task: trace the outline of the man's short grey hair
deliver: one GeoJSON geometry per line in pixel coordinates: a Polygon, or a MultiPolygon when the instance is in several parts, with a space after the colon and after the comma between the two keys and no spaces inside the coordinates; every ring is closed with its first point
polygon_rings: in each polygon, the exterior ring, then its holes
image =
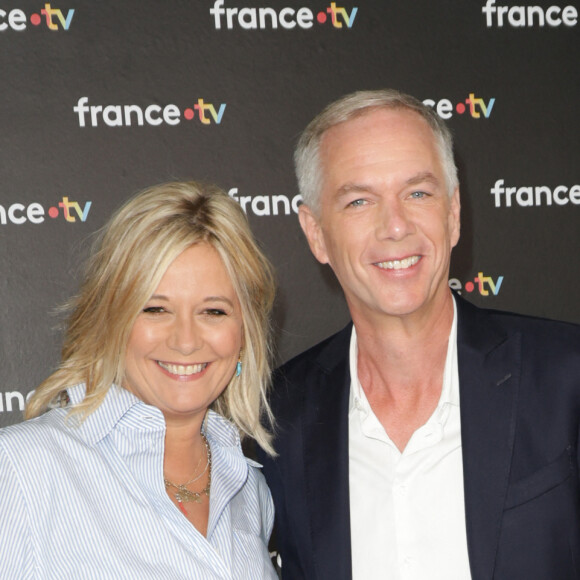
{"type": "Polygon", "coordinates": [[[416,112],[426,121],[432,130],[445,176],[449,195],[451,196],[458,185],[457,169],[454,161],[452,136],[447,126],[432,108],[411,96],[392,89],[354,92],[328,105],[318,116],[313,119],[303,132],[298,142],[294,155],[294,159],[299,189],[305,204],[318,214],[320,210],[320,195],[322,187],[323,171],[320,160],[320,144],[325,133],[332,127],[378,109],[404,109],[416,112]]]}

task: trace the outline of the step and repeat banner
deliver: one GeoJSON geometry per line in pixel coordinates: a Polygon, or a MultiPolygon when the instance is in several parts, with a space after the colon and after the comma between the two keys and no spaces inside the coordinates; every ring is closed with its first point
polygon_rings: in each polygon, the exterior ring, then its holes
{"type": "Polygon", "coordinates": [[[314,261],[300,232],[296,214],[300,202],[292,166],[292,151],[300,131],[328,102],[355,90],[394,87],[422,99],[448,121],[455,137],[462,196],[462,240],[454,252],[450,285],[478,305],[580,323],[580,121],[577,109],[580,101],[580,29],[578,0],[471,0],[460,2],[449,0],[163,0],[54,0],[0,0],[0,363],[0,427],[20,421],[27,394],[54,369],[59,359],[62,321],[56,308],[75,292],[92,235],[125,199],[144,187],[169,180],[193,179],[217,183],[242,205],[259,240],[277,268],[279,287],[275,316],[277,358],[279,363],[342,327],[349,318],[333,272],[314,261]]]}

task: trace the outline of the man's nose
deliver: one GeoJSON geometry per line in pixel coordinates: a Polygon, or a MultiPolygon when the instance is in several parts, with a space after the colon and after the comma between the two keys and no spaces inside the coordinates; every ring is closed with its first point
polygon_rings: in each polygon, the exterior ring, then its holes
{"type": "Polygon", "coordinates": [[[381,203],[378,211],[376,228],[377,236],[381,239],[390,239],[396,241],[402,239],[414,231],[414,227],[413,222],[408,210],[405,206],[404,200],[396,199],[381,203]]]}

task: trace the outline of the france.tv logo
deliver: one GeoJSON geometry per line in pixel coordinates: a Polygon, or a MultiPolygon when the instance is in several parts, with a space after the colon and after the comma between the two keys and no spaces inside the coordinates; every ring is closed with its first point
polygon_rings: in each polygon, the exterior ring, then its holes
{"type": "Polygon", "coordinates": [[[497,276],[495,280],[490,276],[485,276],[483,272],[479,271],[477,276],[474,277],[472,282],[471,280],[463,284],[456,278],[449,278],[449,287],[461,294],[463,289],[468,293],[478,291],[481,296],[498,296],[504,280],[504,275],[497,276]]]}
{"type": "Polygon", "coordinates": [[[441,118],[446,120],[452,117],[455,112],[460,115],[467,114],[476,119],[483,118],[488,119],[491,115],[496,99],[493,97],[486,99],[480,97],[476,97],[475,93],[470,92],[468,98],[459,100],[455,105],[450,99],[443,98],[437,101],[433,99],[424,99],[423,104],[432,107],[441,118]]]}
{"type": "Polygon", "coordinates": [[[267,30],[280,28],[293,29],[297,27],[303,29],[309,29],[313,27],[315,19],[320,26],[329,23],[336,29],[350,29],[353,25],[358,12],[358,7],[354,7],[349,10],[332,2],[326,7],[315,14],[310,8],[304,6],[296,9],[289,7],[284,7],[280,9],[271,7],[225,7],[225,0],[215,0],[213,7],[209,9],[209,14],[213,16],[215,29],[222,29],[222,25],[231,30],[236,26],[245,30],[267,30]]]}
{"type": "Polygon", "coordinates": [[[70,199],[65,195],[60,202],[46,209],[42,204],[35,202],[27,205],[17,202],[5,207],[0,204],[0,225],[5,225],[9,224],[20,225],[27,223],[38,224],[45,222],[47,214],[51,219],[61,218],[70,223],[81,222],[86,222],[92,205],[92,201],[86,201],[83,206],[78,202],[70,199]]]}
{"type": "Polygon", "coordinates": [[[102,126],[115,127],[142,126],[146,125],[157,126],[164,124],[173,126],[181,124],[182,118],[188,121],[196,120],[203,125],[221,125],[227,103],[215,104],[209,102],[199,97],[194,105],[182,109],[174,104],[167,104],[163,106],[155,103],[144,106],[133,104],[126,105],[112,104],[105,105],[99,104],[89,105],[89,98],[85,96],[79,98],[77,104],[72,108],[78,119],[79,127],[89,126],[94,127],[102,126]]]}
{"type": "Polygon", "coordinates": [[[19,32],[26,30],[28,26],[28,22],[36,27],[45,27],[52,31],[69,30],[75,11],[74,9],[62,10],[58,8],[53,8],[50,3],[45,3],[43,8],[38,12],[33,13],[28,17],[22,9],[15,8],[7,12],[6,10],[0,9],[0,33],[9,29],[19,32]]]}

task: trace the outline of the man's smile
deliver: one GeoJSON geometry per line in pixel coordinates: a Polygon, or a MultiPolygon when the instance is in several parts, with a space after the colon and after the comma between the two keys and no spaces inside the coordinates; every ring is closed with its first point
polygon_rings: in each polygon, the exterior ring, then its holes
{"type": "Polygon", "coordinates": [[[398,260],[390,260],[382,262],[378,262],[374,264],[376,266],[382,269],[395,270],[406,269],[411,267],[418,263],[421,258],[418,254],[407,258],[402,259],[398,260]]]}

